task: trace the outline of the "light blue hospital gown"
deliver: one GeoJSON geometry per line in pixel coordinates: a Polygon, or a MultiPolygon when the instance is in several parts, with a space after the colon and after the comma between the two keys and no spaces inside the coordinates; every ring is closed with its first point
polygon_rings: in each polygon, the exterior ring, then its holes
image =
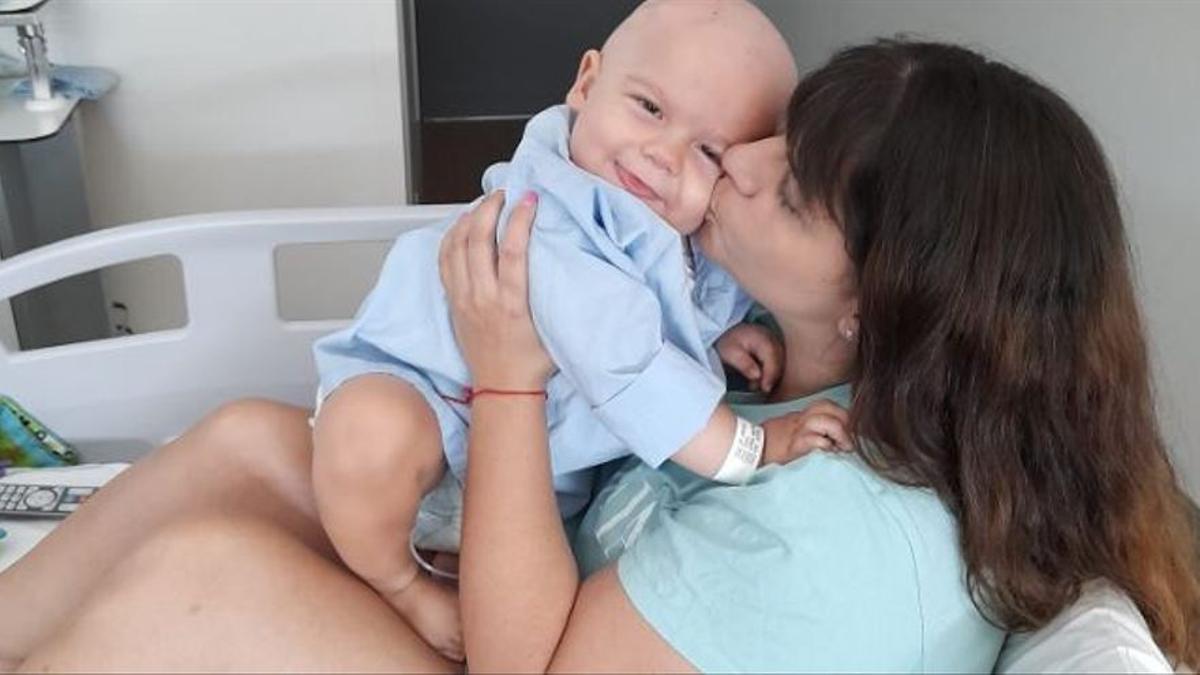
{"type": "MultiPolygon", "coordinates": [[[[592,467],[630,453],[657,467],[704,427],[725,391],[722,368],[713,347],[716,338],[743,317],[751,304],[728,274],[688,246],[686,240],[637,198],[574,165],[567,154],[571,115],[564,105],[545,110],[531,120],[511,161],[490,166],[483,179],[484,192],[506,189],[506,213],[525,192],[535,189],[540,199],[529,251],[530,307],[541,338],[560,370],[548,383],[548,418],[553,474],[563,516],[578,512],[590,497],[592,467]]],[[[314,348],[323,396],[347,380],[363,373],[386,373],[405,379],[422,393],[438,418],[447,465],[460,480],[464,476],[470,407],[445,399],[461,396],[471,380],[456,344],[438,269],[438,246],[451,221],[400,236],[389,253],[378,281],[350,327],[319,340],[314,348]]]]}

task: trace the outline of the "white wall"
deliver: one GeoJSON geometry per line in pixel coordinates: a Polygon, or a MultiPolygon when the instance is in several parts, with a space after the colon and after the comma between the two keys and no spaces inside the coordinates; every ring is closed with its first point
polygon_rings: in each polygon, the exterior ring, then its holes
{"type": "Polygon", "coordinates": [[[1192,494],[1200,497],[1200,268],[1194,260],[1200,244],[1200,2],[1150,0],[1067,2],[904,0],[761,0],[760,4],[790,37],[802,71],[820,65],[837,47],[903,32],[964,43],[1026,70],[1059,91],[1087,119],[1105,147],[1119,179],[1158,376],[1159,405],[1165,433],[1192,494]]]}
{"type": "MultiPolygon", "coordinates": [[[[51,59],[58,63],[106,66],[118,72],[123,80],[110,95],[83,108],[84,165],[93,224],[103,227],[180,214],[252,208],[396,204],[405,201],[397,10],[395,0],[52,0],[42,11],[51,59]]],[[[144,265],[105,274],[108,297],[128,304],[132,326],[140,332],[182,323],[181,290],[173,272],[161,265],[144,265]]]]}

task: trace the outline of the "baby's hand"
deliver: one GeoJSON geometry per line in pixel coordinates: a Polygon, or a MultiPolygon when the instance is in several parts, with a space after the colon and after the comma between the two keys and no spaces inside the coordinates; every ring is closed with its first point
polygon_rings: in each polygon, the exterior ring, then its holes
{"type": "Polygon", "coordinates": [[[820,400],[802,410],[767,420],[764,424],[765,442],[762,464],[784,464],[807,454],[815,449],[830,450],[844,452],[852,450],[854,445],[847,429],[849,422],[848,411],[829,400],[820,400]]]}
{"type": "Polygon", "coordinates": [[[716,341],[716,348],[722,361],[737,370],[747,379],[752,390],[766,392],[771,391],[777,382],[782,370],[784,358],[783,347],[775,336],[765,327],[753,324],[742,323],[729,329],[716,341]]]}

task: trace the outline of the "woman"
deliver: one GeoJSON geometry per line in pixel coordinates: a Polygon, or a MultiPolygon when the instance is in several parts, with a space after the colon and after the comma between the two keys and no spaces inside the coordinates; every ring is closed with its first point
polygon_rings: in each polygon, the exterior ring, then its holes
{"type": "MultiPolygon", "coordinates": [[[[788,112],[788,136],[730,150],[699,245],[727,268],[777,318],[788,353],[783,382],[770,403],[797,411],[811,394],[847,396],[839,382],[854,381],[850,420],[864,442],[854,458],[817,453],[786,466],[768,468],[744,489],[688,482],[676,472],[625,466],[608,482],[579,531],[582,583],[551,499],[541,402],[530,397],[484,397],[474,404],[460,587],[467,655],[473,669],[658,670],[713,669],[987,669],[1001,638],[984,617],[1018,630],[1040,626],[1076,597],[1084,580],[1104,576],[1125,589],[1141,608],[1161,645],[1176,658],[1196,664],[1199,594],[1181,497],[1155,425],[1142,335],[1112,178],[1089,130],[1059,97],[1021,75],[964,50],[940,45],[886,42],[845,51],[801,82],[788,112]]],[[[306,473],[309,440],[303,412],[262,403],[232,405],[127,473],[0,580],[0,597],[32,610],[22,622],[0,618],[0,654],[27,668],[249,668],[436,669],[443,664],[381,602],[336,564],[315,521],[306,473]],[[159,495],[154,486],[179,483],[183,494],[159,495]],[[92,566],[72,569],[91,547],[92,566]]],[[[494,202],[463,218],[444,250],[443,273],[474,380],[492,388],[540,387],[551,370],[527,319],[521,239],[530,214],[516,212],[497,265],[491,237],[494,202]]]]}

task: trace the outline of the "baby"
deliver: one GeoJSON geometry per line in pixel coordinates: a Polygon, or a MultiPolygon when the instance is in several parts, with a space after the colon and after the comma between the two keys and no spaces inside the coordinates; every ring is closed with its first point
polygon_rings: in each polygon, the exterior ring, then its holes
{"type": "MultiPolygon", "coordinates": [[[[767,390],[773,382],[766,363],[773,345],[758,326],[738,325],[751,304],[727,274],[691,248],[686,237],[702,224],[726,147],[771,135],[798,77],[788,47],[768,19],[745,0],[649,0],[619,26],[600,50],[585,53],[565,104],[533,117],[510,163],[493,166],[484,175],[485,193],[504,188],[510,206],[531,190],[540,197],[529,253],[530,307],[544,345],[560,369],[545,391],[555,489],[564,518],[580,511],[591,494],[591,468],[631,452],[655,467],[669,458],[699,475],[734,484],[743,483],[763,461],[787,461],[788,439],[773,440],[764,457],[764,432],[720,403],[726,388],[718,355],[767,390]]],[[[313,481],[321,520],[344,562],[388,600],[431,645],[455,659],[462,656],[454,591],[421,574],[410,552],[409,531],[427,548],[456,551],[471,395],[529,395],[525,392],[471,391],[468,371],[457,350],[438,272],[437,254],[447,224],[408,233],[397,240],[374,287],[351,327],[320,340],[314,349],[322,383],[315,420],[313,481]]]]}

